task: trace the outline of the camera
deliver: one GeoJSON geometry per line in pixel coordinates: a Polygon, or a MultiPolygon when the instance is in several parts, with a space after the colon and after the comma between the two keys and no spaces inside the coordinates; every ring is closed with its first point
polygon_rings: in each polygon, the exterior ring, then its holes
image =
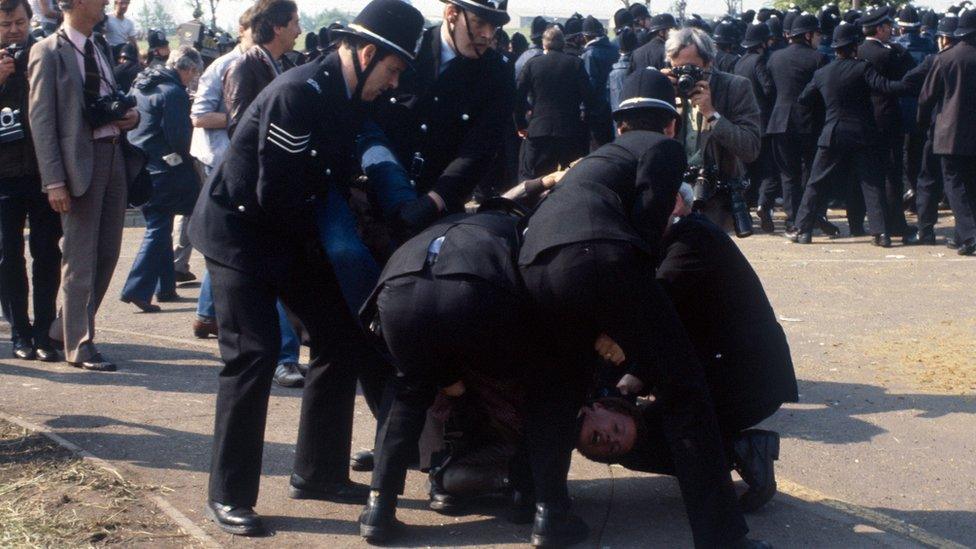
{"type": "Polygon", "coordinates": [[[8,143],[23,139],[25,135],[21,120],[21,114],[20,110],[15,110],[7,107],[0,110],[0,143],[8,143]]]}
{"type": "Polygon", "coordinates": [[[26,49],[23,45],[17,44],[12,44],[0,49],[0,50],[4,55],[12,58],[16,62],[20,62],[24,55],[25,55],[26,49]]]}
{"type": "Polygon", "coordinates": [[[672,68],[671,74],[677,78],[676,90],[683,98],[688,98],[693,95],[698,82],[705,80],[705,74],[704,69],[696,65],[688,64],[672,68]]]}
{"type": "Polygon", "coordinates": [[[126,95],[120,91],[116,90],[109,94],[98,98],[88,105],[88,112],[91,124],[94,129],[116,121],[124,119],[128,110],[136,106],[136,100],[126,95]]]}
{"type": "Polygon", "coordinates": [[[722,207],[727,208],[731,213],[736,237],[745,238],[753,234],[753,228],[752,219],[743,193],[750,187],[748,181],[737,179],[722,180],[718,176],[718,170],[714,165],[705,167],[689,169],[685,174],[683,180],[693,187],[693,197],[692,210],[700,213],[704,211],[707,202],[713,199],[720,200],[722,207]]]}
{"type": "Polygon", "coordinates": [[[233,49],[238,42],[226,32],[206,27],[199,21],[193,20],[180,25],[177,30],[177,35],[181,45],[189,45],[198,50],[207,66],[217,58],[233,49]]]}

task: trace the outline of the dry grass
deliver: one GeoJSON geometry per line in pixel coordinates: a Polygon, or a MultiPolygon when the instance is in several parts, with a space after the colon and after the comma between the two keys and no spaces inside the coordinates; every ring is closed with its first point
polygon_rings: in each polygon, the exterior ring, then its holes
{"type": "Polygon", "coordinates": [[[186,536],[162,514],[142,495],[157,488],[137,485],[127,481],[117,474],[84,461],[40,435],[0,420],[0,547],[80,547],[112,545],[166,547],[182,547],[195,545],[193,538],[186,536]]]}

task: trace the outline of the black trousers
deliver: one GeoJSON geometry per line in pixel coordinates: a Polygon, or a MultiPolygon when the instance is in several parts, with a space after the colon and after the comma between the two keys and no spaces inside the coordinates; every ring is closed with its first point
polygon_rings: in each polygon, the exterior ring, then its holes
{"type": "Polygon", "coordinates": [[[779,171],[784,204],[784,210],[787,216],[787,222],[795,224],[804,189],[811,174],[812,166],[817,149],[817,135],[786,133],[773,135],[775,162],[779,171]]]}
{"type": "Polygon", "coordinates": [[[375,463],[371,485],[374,490],[403,494],[407,468],[417,451],[417,445],[424,427],[428,410],[440,389],[465,378],[465,371],[474,370],[498,379],[507,379],[516,374],[516,364],[528,364],[521,342],[526,331],[525,317],[519,312],[523,304],[512,294],[492,284],[472,276],[435,277],[428,270],[422,273],[392,279],[386,282],[377,299],[377,305],[384,338],[395,361],[397,375],[387,386],[375,447],[375,463]]]}
{"type": "Polygon", "coordinates": [[[321,255],[301,252],[279,268],[285,273],[275,281],[239,271],[207,259],[207,267],[211,277],[219,331],[219,347],[224,366],[220,373],[216,405],[213,452],[209,485],[209,499],[228,505],[253,506],[256,502],[260,477],[265,426],[272,380],[280,347],[280,336],[276,303],[277,298],[301,321],[308,334],[311,359],[303,393],[294,471],[304,485],[314,486],[347,479],[356,382],[362,356],[368,349],[364,336],[349,312],[334,275],[321,255]]]}
{"type": "Polygon", "coordinates": [[[920,232],[933,231],[938,219],[938,208],[944,193],[941,157],[933,153],[933,145],[930,131],[924,145],[921,166],[916,185],[916,202],[918,218],[918,228],[920,232]]]}
{"type": "Polygon", "coordinates": [[[906,133],[904,140],[904,184],[910,189],[917,192],[917,186],[918,180],[924,159],[924,145],[927,140],[926,133],[914,127],[912,130],[906,133]]]}
{"type": "Polygon", "coordinates": [[[561,166],[566,167],[572,162],[586,154],[586,150],[581,150],[579,138],[545,136],[527,138],[522,142],[521,159],[521,164],[519,172],[519,182],[543,176],[555,171],[561,166]]]}
{"type": "MultiPolygon", "coordinates": [[[[889,233],[889,211],[884,190],[883,174],[878,170],[879,156],[877,149],[872,147],[834,146],[818,148],[810,179],[804,192],[797,219],[796,226],[802,232],[812,231],[819,213],[826,207],[830,189],[843,183],[840,179],[847,165],[859,184],[872,234],[889,233]]],[[[852,215],[849,204],[848,217],[852,215]]]]}
{"type": "Polygon", "coordinates": [[[881,163],[876,165],[875,170],[880,166],[884,176],[884,189],[889,233],[898,237],[905,233],[907,226],[903,205],[904,185],[904,147],[905,133],[900,131],[890,131],[882,134],[881,153],[881,163]]]}
{"type": "Polygon", "coordinates": [[[947,196],[955,218],[956,228],[956,234],[960,243],[969,243],[976,240],[976,156],[942,155],[943,179],[947,196]]]}
{"type": "Polygon", "coordinates": [[[598,357],[592,347],[597,335],[605,332],[632,358],[662,407],[664,437],[676,467],[677,476],[697,546],[710,547],[737,540],[748,531],[736,501],[728,466],[705,375],[671,302],[654,279],[654,267],[650,258],[627,243],[612,241],[593,241],[572,244],[545,251],[530,265],[520,267],[525,284],[539,310],[541,333],[546,334],[548,360],[539,362],[528,385],[525,436],[537,502],[558,505],[568,502],[566,483],[572,450],[578,435],[576,420],[580,406],[584,404],[598,357]]]}
{"type": "Polygon", "coordinates": [[[49,329],[56,316],[56,302],[61,276],[61,254],[59,243],[62,233],[60,216],[51,208],[37,181],[3,180],[0,184],[0,303],[4,316],[11,325],[11,341],[25,340],[39,346],[49,344],[49,329]],[[24,231],[27,219],[30,223],[29,246],[32,259],[31,278],[33,285],[33,300],[34,322],[32,326],[28,311],[30,292],[25,256],[24,231]],[[29,191],[21,187],[32,187],[29,191]]]}
{"type": "Polygon", "coordinates": [[[775,159],[772,136],[766,135],[762,137],[760,155],[755,161],[747,165],[747,171],[750,182],[750,194],[755,193],[758,206],[771,211],[775,203],[775,200],[781,191],[780,176],[775,159]]]}

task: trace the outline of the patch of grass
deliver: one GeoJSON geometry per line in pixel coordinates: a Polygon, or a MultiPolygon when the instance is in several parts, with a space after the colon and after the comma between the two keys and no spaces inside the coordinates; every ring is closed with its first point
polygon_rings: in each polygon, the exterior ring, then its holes
{"type": "Polygon", "coordinates": [[[127,481],[113,471],[96,466],[81,459],[42,436],[0,420],[0,547],[76,547],[118,545],[140,545],[158,547],[182,547],[195,545],[194,540],[179,530],[145,498],[144,494],[162,488],[138,485],[127,481]]]}

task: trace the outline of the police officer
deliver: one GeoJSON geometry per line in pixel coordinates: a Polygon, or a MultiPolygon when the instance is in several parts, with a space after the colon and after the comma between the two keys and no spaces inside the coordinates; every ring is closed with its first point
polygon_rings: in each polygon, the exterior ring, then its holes
{"type": "Polygon", "coordinates": [[[428,193],[425,214],[417,217],[419,229],[437,217],[439,211],[454,213],[462,212],[476,185],[502,151],[505,132],[514,109],[514,83],[509,69],[499,54],[489,47],[496,29],[510,21],[503,2],[492,0],[445,0],[444,21],[428,29],[423,36],[415,69],[404,81],[392,97],[379,102],[376,116],[383,129],[392,140],[401,161],[407,167],[419,194],[428,193]]]}
{"type": "Polygon", "coordinates": [[[820,39],[820,29],[817,17],[807,14],[797,17],[789,31],[789,47],[773,52],[767,64],[776,92],[776,97],[765,134],[772,136],[776,164],[779,169],[788,228],[795,223],[798,209],[816,151],[816,141],[820,123],[819,114],[814,109],[797,103],[797,98],[813,77],[814,72],[826,64],[828,59],[816,50],[820,39]]]}
{"type": "Polygon", "coordinates": [[[918,123],[925,125],[931,123],[934,128],[933,152],[942,156],[943,181],[956,222],[958,255],[976,255],[976,132],[976,112],[970,103],[976,92],[976,10],[967,10],[960,15],[958,26],[953,35],[960,40],[955,46],[937,55],[919,98],[918,123]]]}
{"type": "Polygon", "coordinates": [[[519,57],[515,62],[515,77],[518,78],[523,68],[527,61],[535,57],[543,54],[542,40],[544,31],[549,27],[549,23],[543,16],[536,16],[531,23],[531,33],[530,38],[532,45],[523,53],[519,57]]]}
{"type": "Polygon", "coordinates": [[[787,238],[797,243],[810,243],[813,229],[820,211],[825,207],[828,191],[842,182],[841,171],[846,163],[850,164],[863,193],[874,244],[883,247],[890,247],[891,243],[888,212],[881,174],[878,170],[880,143],[868,97],[873,93],[884,94],[908,93],[912,90],[908,84],[885,79],[868,63],[855,57],[858,34],[854,25],[842,24],[837,27],[833,36],[832,46],[837,54],[835,60],[817,71],[798,99],[800,103],[808,106],[822,100],[826,107],[826,122],[817,143],[818,147],[811,172],[797,216],[796,229],[786,234],[787,238]]]}
{"type": "Polygon", "coordinates": [[[655,386],[657,399],[665,404],[669,446],[673,453],[696,540],[700,546],[717,546],[743,539],[747,528],[737,507],[714,414],[705,387],[704,376],[670,303],[653,280],[654,262],[686,164],[682,145],[672,139],[678,118],[671,81],[655,69],[645,69],[628,77],[622,102],[614,114],[619,137],[573,166],[527,221],[518,264],[528,292],[544,324],[541,329],[556,336],[545,344],[549,362],[535,369],[539,376],[529,383],[525,435],[535,488],[536,511],[532,542],[536,545],[568,545],[586,538],[586,523],[571,513],[566,483],[578,415],[596,358],[592,343],[600,333],[607,333],[634,361],[633,373],[648,386],[655,386]]]}
{"type": "MultiPolygon", "coordinates": [[[[908,242],[916,229],[908,227],[903,210],[904,175],[904,141],[905,131],[898,99],[892,95],[874,92],[871,97],[875,115],[875,127],[881,137],[882,151],[881,164],[885,173],[885,190],[891,236],[900,236],[908,242]]],[[[870,11],[858,21],[865,36],[864,42],[858,47],[857,57],[870,63],[882,77],[893,80],[901,80],[916,63],[900,44],[890,42],[893,26],[889,7],[879,7],[870,11]]]]}
{"type": "Polygon", "coordinates": [[[737,62],[740,58],[740,55],[734,51],[739,38],[735,24],[727,21],[723,21],[717,25],[713,37],[717,47],[716,55],[714,63],[715,68],[723,72],[733,73],[737,62]]]}
{"type": "MultiPolygon", "coordinates": [[[[668,32],[678,26],[674,17],[668,13],[662,13],[653,17],[647,31],[651,38],[633,52],[632,59],[631,72],[648,67],[663,69],[666,65],[665,44],[668,32]]],[[[642,6],[640,3],[632,6],[642,6]]]]}
{"type": "Polygon", "coordinates": [[[774,228],[772,212],[779,190],[780,181],[773,154],[772,140],[766,131],[775,97],[776,91],[767,67],[771,39],[768,26],[762,23],[749,25],[742,46],[747,51],[736,64],[733,73],[748,79],[751,83],[760,110],[760,130],[762,142],[759,158],[747,165],[747,172],[752,183],[750,188],[758,186],[758,207],[757,212],[763,232],[773,232],[774,228]]]}
{"type": "Polygon", "coordinates": [[[583,23],[584,48],[581,56],[589,81],[593,96],[593,102],[587,114],[590,121],[590,148],[593,150],[613,140],[613,126],[611,116],[611,108],[607,80],[614,64],[618,58],[619,52],[618,48],[610,43],[602,23],[592,16],[587,16],[583,23]]]}
{"type": "Polygon", "coordinates": [[[396,85],[400,74],[415,57],[424,19],[416,9],[398,0],[372,0],[343,33],[340,49],[282,76],[265,89],[242,118],[223,163],[199,196],[189,237],[207,259],[217,313],[221,354],[224,364],[218,389],[207,515],[225,532],[253,536],[264,531],[261,519],[253,510],[257,498],[268,399],[280,344],[275,303],[278,298],[302,321],[310,339],[311,359],[304,390],[291,497],[356,503],[366,500],[366,488],[349,481],[347,469],[359,355],[366,347],[354,320],[346,308],[336,281],[314,245],[312,202],[350,174],[354,139],[360,125],[361,105],[396,85]]]}
{"type": "Polygon", "coordinates": [[[650,14],[647,5],[640,2],[634,2],[628,8],[632,16],[634,25],[634,30],[638,39],[638,46],[643,46],[653,38],[655,31],[650,30],[653,25],[653,19],[650,14]]]}
{"type": "MultiPolygon", "coordinates": [[[[904,181],[908,188],[904,194],[904,204],[906,209],[916,211],[916,187],[922,160],[925,137],[915,120],[917,112],[917,97],[908,96],[900,98],[900,105],[902,119],[906,132],[904,144],[904,181]]],[[[901,34],[896,41],[912,58],[916,65],[920,64],[928,57],[938,52],[935,42],[930,38],[921,36],[922,23],[917,9],[909,4],[899,11],[896,21],[901,34]]]]}

